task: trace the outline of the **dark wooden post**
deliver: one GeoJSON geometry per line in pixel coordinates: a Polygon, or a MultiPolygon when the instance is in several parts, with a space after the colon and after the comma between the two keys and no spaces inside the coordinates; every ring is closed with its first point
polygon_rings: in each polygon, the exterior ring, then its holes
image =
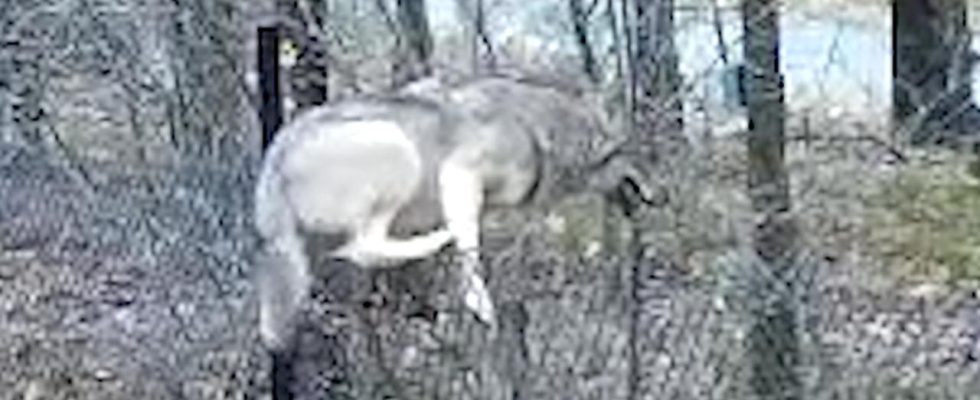
{"type": "MultiPolygon", "coordinates": [[[[280,28],[275,22],[258,27],[258,42],[257,57],[260,92],[260,100],[259,117],[261,122],[263,151],[268,148],[282,123],[284,113],[280,85],[279,44],[280,28]]],[[[282,351],[272,352],[272,369],[270,373],[270,378],[272,382],[272,398],[276,400],[289,400],[293,399],[292,384],[295,372],[294,370],[295,344],[282,351]]]]}
{"type": "Polygon", "coordinates": [[[260,104],[259,115],[262,127],[262,145],[264,150],[270,144],[276,132],[282,124],[284,112],[280,86],[279,40],[280,30],[278,24],[270,24],[258,28],[258,65],[260,92],[260,104]]]}

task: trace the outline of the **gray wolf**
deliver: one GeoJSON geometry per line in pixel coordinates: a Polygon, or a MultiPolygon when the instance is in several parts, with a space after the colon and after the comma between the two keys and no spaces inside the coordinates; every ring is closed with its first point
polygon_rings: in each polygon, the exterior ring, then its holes
{"type": "MultiPolygon", "coordinates": [[[[451,244],[459,255],[462,303],[493,330],[495,323],[494,303],[480,274],[480,219],[485,209],[546,202],[555,196],[586,189],[599,168],[589,158],[597,153],[597,138],[605,137],[604,124],[597,113],[574,96],[558,89],[501,78],[481,78],[450,85],[431,80],[419,82],[395,93],[355,98],[310,109],[283,127],[266,151],[254,192],[254,221],[263,243],[263,262],[257,267],[261,338],[273,352],[273,362],[290,347],[295,316],[309,294],[311,276],[309,261],[304,251],[304,232],[343,234],[344,239],[329,255],[366,268],[387,268],[430,256],[451,244]]],[[[283,397],[289,395],[276,386],[285,385],[274,370],[273,389],[283,397]]]]}

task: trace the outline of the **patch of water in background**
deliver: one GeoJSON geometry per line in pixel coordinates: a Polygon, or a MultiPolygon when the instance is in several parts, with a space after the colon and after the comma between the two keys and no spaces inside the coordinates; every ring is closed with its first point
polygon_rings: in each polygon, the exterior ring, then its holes
{"type": "MultiPolygon", "coordinates": [[[[859,119],[879,125],[886,125],[891,102],[891,10],[887,5],[852,3],[837,9],[827,7],[810,9],[783,7],[781,22],[781,65],[785,78],[787,103],[790,111],[820,113],[835,118],[839,116],[859,119]]],[[[682,72],[690,89],[685,111],[688,122],[707,124],[713,130],[724,132],[744,125],[744,114],[727,99],[722,86],[724,65],[721,61],[709,2],[702,0],[679,1],[675,17],[682,72]]],[[[522,2],[514,0],[496,0],[490,13],[493,29],[488,29],[492,39],[501,44],[509,37],[519,36],[536,51],[543,52],[539,60],[577,54],[563,2],[522,2]]],[[[721,17],[731,63],[741,60],[741,17],[737,7],[724,6],[721,17]]],[[[435,32],[459,25],[454,0],[431,0],[429,5],[435,32]]],[[[598,54],[609,55],[604,49],[611,43],[602,6],[593,18],[593,46],[598,54]]],[[[971,26],[980,25],[980,1],[971,1],[971,26]]],[[[974,79],[974,99],[980,102],[980,81],[974,79]]],[[[973,48],[980,50],[975,40],[973,48]]]]}
{"type": "MultiPolygon", "coordinates": [[[[876,20],[861,24],[839,18],[796,12],[784,12],[781,21],[781,65],[785,78],[787,105],[791,111],[809,111],[825,113],[829,115],[848,115],[876,119],[886,118],[891,98],[891,51],[890,12],[883,8],[880,13],[869,14],[876,20]]],[[[712,22],[702,16],[690,16],[696,21],[688,22],[682,13],[677,20],[684,29],[678,32],[677,41],[686,82],[693,86],[695,95],[705,99],[710,112],[715,114],[715,120],[705,122],[714,126],[735,124],[718,129],[723,132],[744,127],[744,119],[730,96],[725,93],[722,74],[725,66],[720,59],[717,37],[712,22]]],[[[742,60],[741,40],[742,34],[741,15],[732,10],[721,15],[725,39],[729,49],[731,64],[742,60]]],[[[697,106],[689,102],[685,110],[689,121],[697,121],[704,118],[697,106]]]]}

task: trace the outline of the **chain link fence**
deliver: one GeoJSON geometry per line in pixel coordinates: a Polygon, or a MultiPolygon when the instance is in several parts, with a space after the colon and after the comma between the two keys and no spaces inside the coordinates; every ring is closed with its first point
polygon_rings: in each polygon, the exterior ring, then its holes
{"type": "MultiPolygon", "coordinates": [[[[255,26],[273,14],[273,4],[217,1],[27,0],[8,4],[0,17],[0,349],[0,399],[165,399],[262,398],[269,389],[269,361],[255,331],[257,321],[251,277],[257,242],[250,225],[251,182],[260,156],[253,56],[255,26]]],[[[768,343],[752,343],[752,327],[772,304],[756,288],[774,272],[755,258],[751,240],[757,217],[746,192],[745,118],[727,78],[739,60],[741,27],[736,3],[691,0],[674,4],[685,128],[682,141],[661,143],[650,184],[660,204],[625,214],[600,196],[584,195],[557,201],[551,210],[510,210],[488,215],[485,237],[488,282],[501,315],[500,333],[493,337],[457,304],[451,256],[373,274],[350,267],[323,267],[304,320],[298,382],[302,398],[411,399],[725,399],[790,398],[782,393],[755,394],[751,362],[768,343]]],[[[775,289],[795,312],[796,375],[805,399],[966,399],[980,397],[980,289],[976,284],[980,197],[961,153],[909,147],[888,128],[890,24],[887,3],[813,2],[782,3],[783,61],[789,110],[786,149],[797,238],[792,266],[775,289]]],[[[326,32],[331,98],[384,90],[390,69],[384,64],[392,36],[384,22],[394,3],[331,1],[326,32]]],[[[529,8],[504,0],[484,2],[494,60],[564,74],[577,57],[568,23],[542,17],[567,14],[565,1],[541,2],[529,8]],[[506,28],[513,21],[532,21],[526,29],[506,28]]],[[[608,109],[623,110],[622,57],[627,40],[608,31],[631,21],[618,2],[596,2],[590,27],[608,109]]],[[[429,1],[438,64],[460,71],[471,67],[464,40],[438,27],[454,26],[453,2],[429,1]]],[[[774,331],[762,341],[787,337],[774,331]]]]}

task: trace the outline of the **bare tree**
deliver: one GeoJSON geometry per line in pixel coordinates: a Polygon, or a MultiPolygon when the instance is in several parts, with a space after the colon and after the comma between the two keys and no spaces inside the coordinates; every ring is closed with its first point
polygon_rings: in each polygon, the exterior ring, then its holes
{"type": "Polygon", "coordinates": [[[625,48],[623,41],[622,23],[617,15],[619,8],[614,0],[606,0],[606,9],[605,15],[607,22],[607,28],[611,34],[611,50],[614,55],[615,79],[617,90],[617,98],[621,105],[629,110],[629,105],[627,97],[627,90],[620,90],[628,85],[623,84],[627,79],[625,48]]]}
{"type": "Polygon", "coordinates": [[[13,125],[19,128],[20,136],[28,143],[38,147],[42,142],[42,136],[37,122],[42,119],[45,113],[41,104],[41,97],[43,93],[43,83],[41,66],[35,51],[22,42],[28,39],[12,38],[7,40],[4,47],[10,56],[4,57],[0,64],[3,82],[0,82],[5,92],[10,93],[9,100],[10,120],[13,125]]]}
{"type": "Polygon", "coordinates": [[[227,156],[236,153],[243,142],[239,134],[247,130],[234,124],[239,123],[244,104],[241,97],[230,97],[230,93],[240,93],[245,89],[242,80],[245,62],[239,57],[241,41],[237,31],[242,16],[234,1],[216,1],[211,2],[179,2],[174,11],[176,17],[171,19],[167,31],[171,54],[169,66],[173,77],[174,92],[168,106],[171,137],[175,141],[174,145],[184,154],[197,157],[210,156],[227,156]]]}
{"type": "Polygon", "coordinates": [[[763,268],[768,268],[772,273],[758,274],[756,270],[749,268],[754,285],[753,321],[749,334],[752,374],[750,383],[758,399],[799,399],[801,387],[795,369],[799,361],[799,353],[795,310],[792,304],[795,225],[790,215],[791,210],[788,174],[784,166],[785,126],[786,114],[783,83],[779,61],[779,0],[743,0],[742,5],[744,32],[744,58],[747,64],[746,89],[750,130],[747,142],[749,176],[748,187],[753,209],[759,216],[754,232],[754,248],[763,268]]]}
{"type": "Polygon", "coordinates": [[[462,15],[469,35],[472,65],[473,71],[478,71],[485,67],[492,71],[496,68],[496,59],[495,50],[486,26],[487,12],[484,0],[457,0],[456,3],[458,9],[462,15]]]}
{"type": "Polygon", "coordinates": [[[40,8],[34,1],[11,2],[0,17],[0,74],[0,124],[8,124],[25,144],[40,148],[43,144],[43,135],[40,123],[47,114],[42,104],[48,78],[45,69],[43,54],[50,38],[37,24],[22,24],[17,21],[29,20],[33,9],[40,8]]]}
{"type": "Polygon", "coordinates": [[[635,50],[633,64],[633,78],[635,82],[634,107],[637,128],[645,134],[653,134],[658,136],[663,132],[679,133],[683,125],[682,105],[679,93],[682,81],[679,69],[679,58],[674,40],[674,0],[635,0],[635,50]]]}
{"type": "Polygon", "coordinates": [[[431,67],[430,62],[433,49],[433,41],[430,33],[425,0],[397,0],[397,16],[400,33],[398,40],[398,49],[393,71],[394,81],[394,86],[399,86],[405,83],[431,74],[431,67]]]}
{"type": "Polygon", "coordinates": [[[582,59],[582,67],[583,71],[593,83],[599,82],[600,79],[598,66],[589,34],[589,29],[590,19],[594,12],[598,4],[598,0],[592,0],[588,6],[584,5],[582,0],[568,0],[568,6],[573,29],[574,36],[582,59]]]}
{"type": "Polygon", "coordinates": [[[893,60],[893,117],[897,125],[909,131],[912,143],[917,144],[939,141],[945,139],[935,133],[943,130],[954,133],[972,129],[980,120],[980,112],[970,99],[971,95],[969,75],[975,60],[969,51],[970,33],[967,28],[967,4],[965,0],[894,0],[892,6],[894,55],[893,60]]]}

